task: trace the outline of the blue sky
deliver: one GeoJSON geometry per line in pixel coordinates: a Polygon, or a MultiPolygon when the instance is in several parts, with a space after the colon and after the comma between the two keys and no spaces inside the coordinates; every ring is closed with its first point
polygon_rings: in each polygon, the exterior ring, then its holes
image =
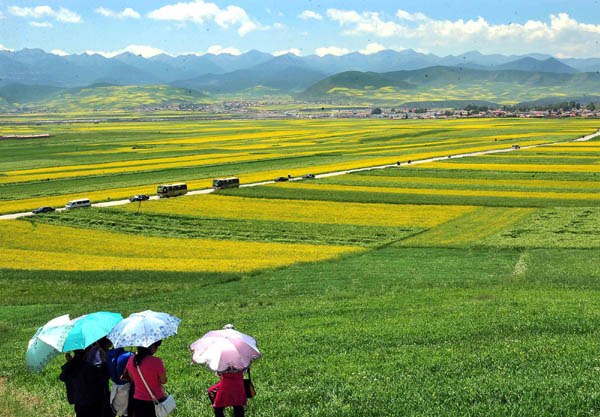
{"type": "Polygon", "coordinates": [[[179,0],[168,1],[146,0],[117,0],[94,1],[70,0],[8,1],[0,0],[0,49],[40,48],[60,54],[93,51],[109,56],[126,50],[148,56],[162,52],[174,55],[189,53],[228,52],[236,54],[254,49],[277,54],[289,51],[301,55],[342,54],[357,51],[367,54],[384,49],[413,49],[440,55],[457,54],[472,50],[488,53],[519,54],[533,52],[546,53],[561,57],[600,57],[600,0],[510,0],[496,1],[454,0],[388,1],[367,2],[355,0],[334,1],[330,0],[179,0]]]}

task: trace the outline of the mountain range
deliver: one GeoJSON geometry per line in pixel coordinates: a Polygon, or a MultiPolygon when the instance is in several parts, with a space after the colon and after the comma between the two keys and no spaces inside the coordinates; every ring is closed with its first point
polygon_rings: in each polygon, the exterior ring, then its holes
{"type": "Polygon", "coordinates": [[[167,84],[217,93],[225,93],[261,85],[275,88],[281,91],[301,91],[317,81],[338,73],[348,71],[375,72],[379,73],[406,70],[415,70],[435,66],[446,66],[493,71],[501,69],[557,73],[600,72],[600,58],[560,60],[543,54],[515,55],[486,55],[473,51],[461,55],[441,57],[431,54],[423,54],[409,49],[401,51],[385,50],[369,55],[364,55],[356,52],[340,56],[329,55],[321,56],[314,55],[300,56],[289,54],[277,56],[255,50],[239,55],[224,54],[184,55],[174,57],[162,54],[146,58],[127,52],[110,58],[97,54],[91,55],[86,53],[60,56],[37,49],[25,49],[18,51],[0,51],[0,85],[15,83],[61,87],[81,87],[96,83],[108,83],[120,85],[150,85],[167,84]]]}
{"type": "Polygon", "coordinates": [[[18,51],[0,51],[0,109],[11,111],[18,110],[58,111],[82,107],[96,99],[95,109],[126,108],[147,108],[176,105],[194,105],[216,99],[261,98],[268,96],[290,96],[309,101],[331,100],[348,102],[395,103],[475,100],[480,102],[513,103],[543,99],[556,100],[570,96],[584,97],[600,93],[600,58],[560,60],[547,55],[531,54],[523,56],[485,55],[475,51],[455,56],[440,57],[411,50],[386,50],[368,55],[353,53],[341,56],[298,56],[291,54],[276,56],[254,50],[241,55],[219,54],[170,56],[163,54],[145,58],[128,52],[109,58],[96,54],[85,54],[60,56],[37,49],[25,49],[18,51]],[[120,97],[117,104],[110,96],[120,97]]]}

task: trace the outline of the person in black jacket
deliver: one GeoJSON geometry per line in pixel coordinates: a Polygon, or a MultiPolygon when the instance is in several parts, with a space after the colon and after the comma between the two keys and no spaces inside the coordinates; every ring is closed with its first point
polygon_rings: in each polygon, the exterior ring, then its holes
{"type": "Polygon", "coordinates": [[[62,367],[62,371],[59,377],[61,381],[65,382],[68,402],[74,405],[74,409],[77,417],[106,417],[106,408],[104,403],[107,399],[109,374],[105,363],[98,365],[93,365],[85,360],[85,350],[76,350],[73,357],[67,354],[67,361],[62,367]]]}

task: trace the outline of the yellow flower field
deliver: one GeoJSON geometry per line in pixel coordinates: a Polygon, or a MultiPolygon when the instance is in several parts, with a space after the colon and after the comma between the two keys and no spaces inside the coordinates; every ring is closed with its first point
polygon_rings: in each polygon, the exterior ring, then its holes
{"type": "Polygon", "coordinates": [[[494,163],[488,164],[464,163],[439,162],[433,162],[418,165],[418,167],[423,168],[451,169],[472,170],[506,171],[523,172],[600,172],[600,165],[584,164],[574,164],[570,165],[564,164],[505,164],[494,163]]]}
{"type": "Polygon", "coordinates": [[[246,272],[261,269],[279,267],[299,262],[314,262],[361,250],[361,248],[320,245],[290,244],[194,239],[183,239],[141,236],[42,224],[32,224],[26,221],[5,221],[0,224],[0,261],[5,268],[44,270],[79,270],[84,271],[117,269],[122,270],[197,271],[220,272],[246,272]]]}
{"type": "Polygon", "coordinates": [[[438,195],[448,195],[465,196],[488,197],[530,198],[562,199],[588,200],[600,200],[600,194],[593,192],[542,192],[532,191],[468,190],[446,189],[422,189],[410,188],[388,187],[351,186],[343,185],[323,184],[319,185],[317,184],[297,183],[276,184],[271,186],[299,189],[335,191],[369,192],[378,193],[403,194],[438,195]]]}
{"type": "MultiPolygon", "coordinates": [[[[294,222],[334,224],[344,224],[397,227],[405,226],[418,227],[432,227],[474,210],[472,206],[399,205],[293,200],[249,198],[214,195],[200,195],[185,198],[146,202],[142,204],[140,211],[145,212],[163,213],[218,218],[289,221],[294,222]]],[[[138,210],[137,205],[123,206],[130,210],[138,210]]]]}
{"type": "Polygon", "coordinates": [[[413,177],[379,176],[375,177],[356,175],[349,176],[354,184],[360,185],[360,183],[370,183],[379,182],[387,184],[402,183],[410,183],[422,185],[450,185],[473,186],[506,187],[526,187],[537,188],[560,189],[570,190],[575,189],[600,191],[600,181],[594,181],[549,180],[532,180],[512,179],[508,180],[490,179],[478,179],[423,177],[413,177]]]}

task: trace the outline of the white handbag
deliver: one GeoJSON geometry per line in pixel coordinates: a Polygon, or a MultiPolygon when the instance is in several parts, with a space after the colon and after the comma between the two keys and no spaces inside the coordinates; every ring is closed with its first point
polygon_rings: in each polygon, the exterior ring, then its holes
{"type": "Polygon", "coordinates": [[[114,412],[119,416],[127,416],[128,407],[129,399],[130,383],[127,383],[119,385],[113,383],[111,390],[110,399],[110,403],[114,412]]]}
{"type": "Polygon", "coordinates": [[[155,406],[155,411],[156,417],[166,417],[173,412],[176,406],[175,401],[173,395],[169,395],[164,401],[160,402],[158,400],[154,395],[147,384],[138,365],[137,368],[138,372],[146,388],[150,395],[155,406]]]}

